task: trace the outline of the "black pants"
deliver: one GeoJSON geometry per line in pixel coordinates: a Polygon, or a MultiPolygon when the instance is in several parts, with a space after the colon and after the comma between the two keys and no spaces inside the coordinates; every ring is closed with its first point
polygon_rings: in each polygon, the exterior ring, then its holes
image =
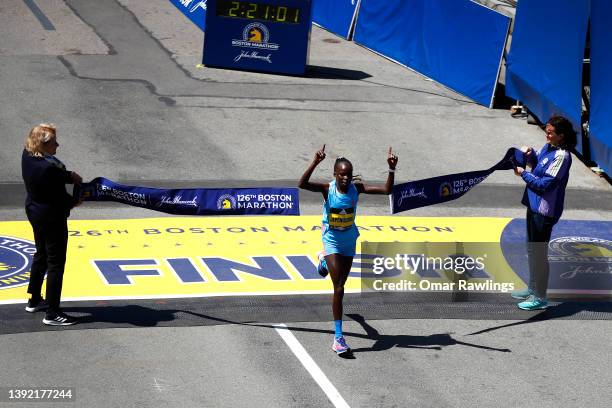
{"type": "Polygon", "coordinates": [[[548,246],[555,222],[553,218],[544,216],[527,209],[527,214],[526,219],[528,244],[527,248],[528,252],[529,273],[530,277],[529,282],[529,289],[533,290],[538,297],[545,298],[548,286],[549,274],[550,269],[548,259],[548,246]]]}
{"type": "Polygon", "coordinates": [[[29,218],[33,229],[36,248],[36,252],[33,258],[30,280],[28,288],[28,293],[35,297],[40,296],[45,273],[47,274],[46,297],[49,304],[49,311],[52,313],[59,311],[63,277],[65,267],[68,236],[67,219],[60,219],[40,221],[29,218]]]}

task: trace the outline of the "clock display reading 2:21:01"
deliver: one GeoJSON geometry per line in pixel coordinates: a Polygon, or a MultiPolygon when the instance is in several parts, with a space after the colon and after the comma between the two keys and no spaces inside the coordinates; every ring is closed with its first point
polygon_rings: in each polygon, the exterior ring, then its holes
{"type": "Polygon", "coordinates": [[[300,22],[300,9],[298,8],[249,2],[226,0],[217,0],[216,13],[218,16],[268,21],[282,23],[296,24],[300,22]]]}

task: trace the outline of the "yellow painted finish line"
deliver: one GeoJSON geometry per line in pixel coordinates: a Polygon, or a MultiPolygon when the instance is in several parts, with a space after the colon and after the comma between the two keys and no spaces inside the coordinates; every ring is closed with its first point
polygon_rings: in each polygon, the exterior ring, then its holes
{"type": "MultiPolygon", "coordinates": [[[[62,298],[66,300],[89,299],[131,299],[243,295],[331,293],[331,282],[318,276],[316,269],[316,254],[321,248],[320,216],[280,217],[201,217],[104,220],[69,220],[69,242],[62,298]]],[[[362,241],[399,242],[499,242],[502,231],[511,218],[431,218],[362,216],[358,220],[362,241]]],[[[27,278],[33,252],[33,235],[28,221],[0,222],[0,303],[23,302],[26,298],[27,278]]],[[[520,284],[520,280],[502,259],[500,266],[501,275],[495,278],[520,284]]],[[[359,291],[360,279],[352,276],[347,283],[347,290],[359,291]]]]}

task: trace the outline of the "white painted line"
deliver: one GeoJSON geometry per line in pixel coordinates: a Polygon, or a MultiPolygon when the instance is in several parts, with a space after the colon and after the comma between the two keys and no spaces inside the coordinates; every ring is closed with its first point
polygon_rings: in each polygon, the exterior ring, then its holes
{"type": "Polygon", "coordinates": [[[275,329],[291,350],[321,388],[335,407],[350,408],[350,407],[327,377],[297,339],[290,331],[285,324],[277,324],[275,329]]]}
{"type": "MultiPolygon", "coordinates": [[[[287,291],[259,292],[226,292],[216,293],[218,292],[195,294],[172,294],[120,296],[79,297],[69,297],[60,299],[62,302],[85,301],[112,300],[144,300],[167,299],[199,298],[218,297],[247,296],[268,296],[289,295],[302,296],[300,295],[333,294],[333,289],[326,290],[287,291]]],[[[30,295],[24,293],[22,299],[18,299],[0,300],[0,305],[9,304],[26,304],[30,295]]],[[[345,289],[345,294],[352,293],[361,293],[361,289],[345,289]]]]}

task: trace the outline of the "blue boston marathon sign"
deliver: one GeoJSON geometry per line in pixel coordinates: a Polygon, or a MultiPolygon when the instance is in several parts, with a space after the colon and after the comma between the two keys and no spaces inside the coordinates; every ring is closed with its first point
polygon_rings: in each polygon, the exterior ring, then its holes
{"type": "Polygon", "coordinates": [[[250,1],[208,0],[207,7],[203,63],[207,66],[300,75],[304,74],[308,58],[308,47],[311,24],[311,0],[254,0],[250,1]]]}
{"type": "Polygon", "coordinates": [[[123,185],[102,177],[98,177],[90,182],[75,188],[75,195],[86,201],[112,201],[143,208],[172,214],[187,215],[299,215],[298,188],[236,188],[222,189],[204,188],[182,189],[161,189],[145,187],[123,185]]]}
{"type": "Polygon", "coordinates": [[[508,170],[513,169],[518,166],[525,167],[525,156],[519,149],[513,148],[509,148],[502,159],[496,164],[488,169],[462,173],[458,173],[446,175],[394,185],[391,196],[391,211],[393,214],[412,209],[438,204],[457,199],[465,194],[477,185],[486,179],[489,175],[498,170],[508,170]]]}
{"type": "Polygon", "coordinates": [[[170,0],[179,10],[195,24],[203,31],[205,31],[205,23],[207,4],[207,0],[170,0]]]}

